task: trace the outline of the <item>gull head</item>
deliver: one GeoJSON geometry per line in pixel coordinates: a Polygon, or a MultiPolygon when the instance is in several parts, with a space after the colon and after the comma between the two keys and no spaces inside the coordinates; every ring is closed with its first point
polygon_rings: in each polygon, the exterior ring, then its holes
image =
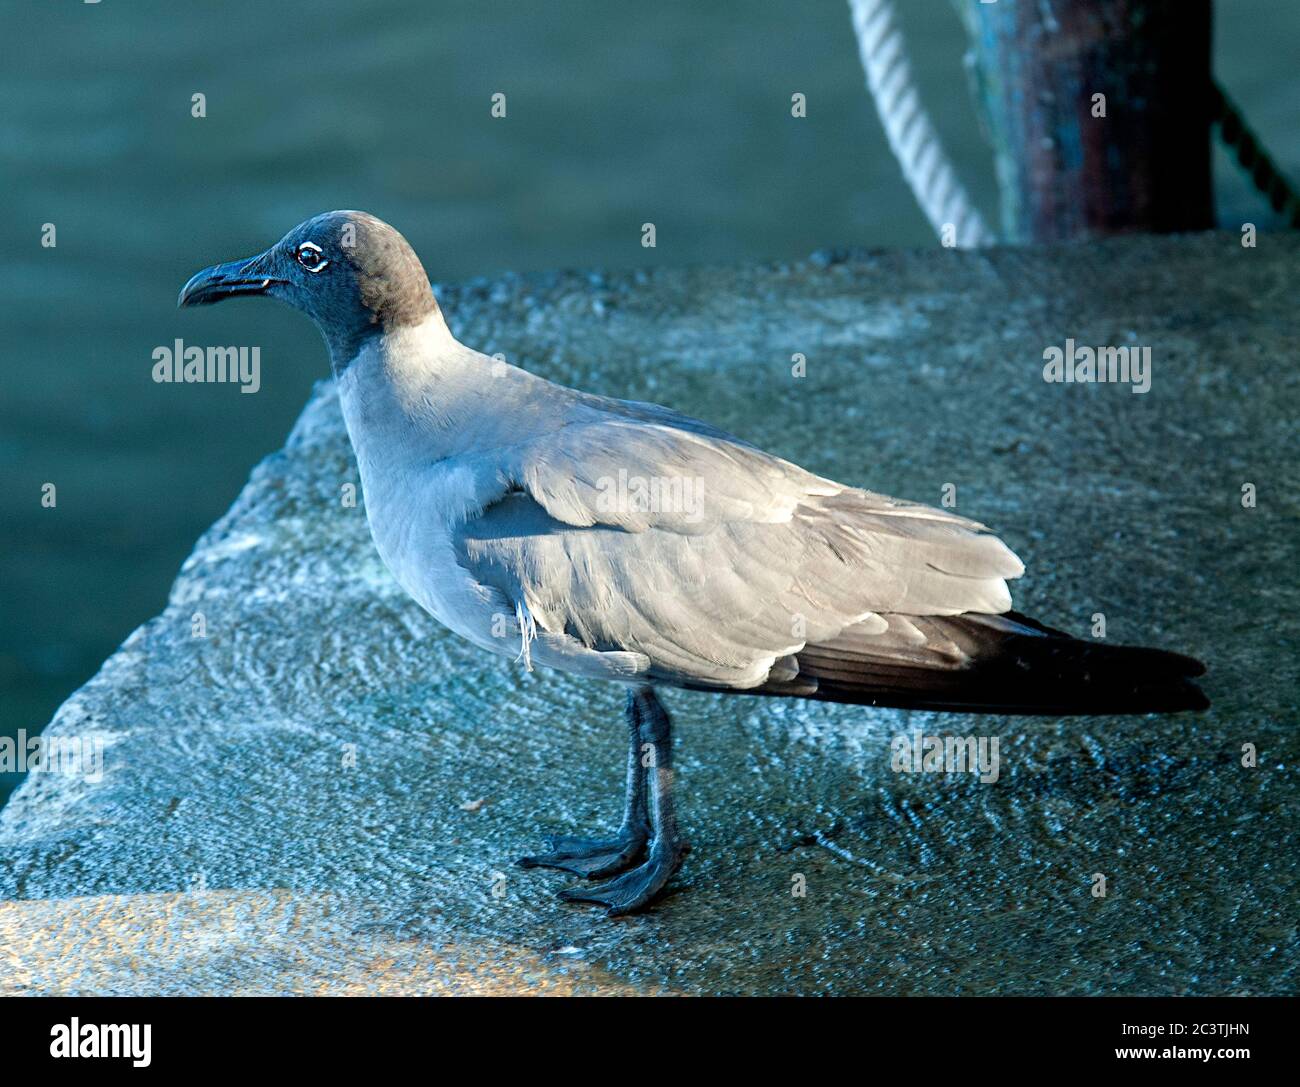
{"type": "Polygon", "coordinates": [[[425,321],[437,308],[429,281],[416,252],[397,230],[366,212],[336,211],[315,216],[297,226],[261,254],[207,267],[192,277],[179,292],[178,307],[203,305],[242,295],[265,295],[285,302],[312,318],[326,339],[336,371],[348,365],[369,337],[425,321]]]}

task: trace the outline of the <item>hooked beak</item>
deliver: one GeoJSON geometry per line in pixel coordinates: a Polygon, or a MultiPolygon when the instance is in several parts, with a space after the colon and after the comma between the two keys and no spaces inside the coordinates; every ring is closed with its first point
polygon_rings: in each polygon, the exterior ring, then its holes
{"type": "Polygon", "coordinates": [[[239,260],[213,266],[197,273],[183,286],[176,304],[181,307],[211,304],[236,295],[265,295],[273,285],[287,283],[284,279],[261,274],[259,269],[264,263],[267,254],[261,254],[255,258],[239,260]]]}

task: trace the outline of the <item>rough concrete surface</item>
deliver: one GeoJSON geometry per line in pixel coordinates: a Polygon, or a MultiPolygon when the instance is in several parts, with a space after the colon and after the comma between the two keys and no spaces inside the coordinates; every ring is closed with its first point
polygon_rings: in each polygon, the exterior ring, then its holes
{"type": "Polygon", "coordinates": [[[619,812],[624,738],[619,690],[491,658],[444,632],[401,593],[372,551],[361,510],[340,500],[355,471],[330,383],[321,384],[283,450],[264,460],[229,513],[197,543],[162,614],[139,629],[57,715],[47,734],[106,743],[103,780],[34,772],[0,816],[0,991],[12,993],[635,992],[706,993],[1278,993],[1296,991],[1298,578],[1296,237],[1264,235],[1251,251],[1230,234],[1022,252],[824,253],[800,265],[512,277],[439,291],[453,328],[463,340],[567,384],[677,406],[843,481],[933,503],[954,483],[959,511],[991,525],[1028,563],[1016,607],[1084,637],[1103,612],[1109,639],[1181,649],[1207,660],[1212,711],[1195,715],[1057,720],[954,716],[667,692],[677,724],[682,817],[695,848],[666,902],[619,923],[552,897],[569,877],[510,866],[549,830],[578,833],[614,823],[619,812]],[[1002,773],[998,782],[892,772],[890,739],[913,729],[1000,737],[1002,773]],[[1150,345],[1152,389],[1044,383],[1043,350],[1070,338],[1084,345],[1150,345]],[[1256,485],[1257,508],[1242,508],[1242,484],[1256,485]],[[791,377],[793,354],[806,356],[807,376],[791,377]],[[1245,743],[1257,746],[1258,766],[1241,765],[1245,743]],[[192,637],[194,613],[204,614],[207,637],[192,637]]]}

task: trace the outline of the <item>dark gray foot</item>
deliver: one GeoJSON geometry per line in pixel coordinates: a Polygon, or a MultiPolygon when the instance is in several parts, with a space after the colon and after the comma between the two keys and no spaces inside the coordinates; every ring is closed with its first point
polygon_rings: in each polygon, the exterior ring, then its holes
{"type": "Polygon", "coordinates": [[[559,897],[565,901],[591,903],[605,906],[609,917],[623,916],[642,910],[659,898],[689,850],[689,844],[681,843],[674,846],[653,846],[648,860],[643,864],[597,887],[576,887],[560,890],[559,897]]]}
{"type": "Polygon", "coordinates": [[[647,837],[644,833],[640,834],[621,832],[615,838],[603,840],[568,836],[549,836],[544,840],[549,852],[539,855],[519,858],[516,863],[523,868],[547,867],[566,871],[592,879],[604,878],[625,871],[633,866],[644,853],[647,837]]]}
{"type": "Polygon", "coordinates": [[[596,888],[568,888],[558,895],[568,902],[589,902],[605,906],[610,917],[639,911],[658,898],[690,849],[678,834],[672,795],[671,721],[650,686],[629,691],[627,704],[628,744],[624,817],[612,840],[559,836],[547,839],[548,853],[517,860],[519,866],[556,868],[593,879],[614,878],[596,888]],[[648,857],[644,863],[634,867],[648,851],[648,857]]]}

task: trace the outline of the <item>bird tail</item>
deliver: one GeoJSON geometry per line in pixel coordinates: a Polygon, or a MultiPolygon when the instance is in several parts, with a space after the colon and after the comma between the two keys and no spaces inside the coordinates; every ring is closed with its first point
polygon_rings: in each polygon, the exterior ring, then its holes
{"type": "Polygon", "coordinates": [[[825,644],[805,646],[790,662],[798,672],[744,693],[783,695],[854,704],[949,711],[1063,716],[1174,712],[1207,709],[1209,702],[1192,678],[1205,672],[1202,663],[1190,657],[1162,650],[1080,640],[1014,612],[999,615],[968,614],[949,617],[885,616],[898,637],[845,634],[825,644]]]}

